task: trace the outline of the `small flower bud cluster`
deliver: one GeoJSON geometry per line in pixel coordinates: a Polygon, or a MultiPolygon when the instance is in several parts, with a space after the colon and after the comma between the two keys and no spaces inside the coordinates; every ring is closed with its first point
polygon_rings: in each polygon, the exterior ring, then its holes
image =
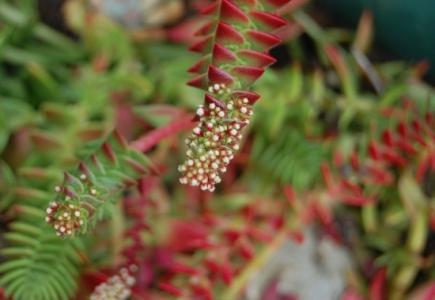
{"type": "Polygon", "coordinates": [[[110,278],[105,282],[97,286],[90,297],[90,300],[124,300],[129,298],[131,294],[131,288],[135,285],[136,280],[132,274],[137,271],[137,265],[132,265],[127,268],[122,268],[119,273],[115,275],[110,278]]]}
{"type": "MultiPolygon", "coordinates": [[[[226,172],[227,166],[233,158],[235,153],[240,147],[240,142],[242,138],[242,129],[249,123],[252,113],[252,106],[247,98],[239,98],[235,97],[228,100],[226,104],[216,100],[199,107],[196,113],[199,119],[198,126],[193,129],[193,133],[185,140],[188,147],[187,154],[187,161],[178,167],[182,175],[179,181],[183,184],[188,184],[192,186],[198,186],[203,190],[214,191],[215,185],[221,181],[220,174],[226,172]]],[[[210,90],[218,93],[226,86],[217,85],[210,87],[210,90]]]]}
{"type": "MultiPolygon", "coordinates": [[[[79,198],[65,186],[56,186],[55,191],[58,195],[56,200],[50,203],[49,207],[46,210],[46,217],[45,219],[47,223],[52,224],[58,236],[72,236],[82,228],[87,219],[88,211],[80,202],[79,198]]],[[[79,178],[85,185],[86,189],[85,193],[95,197],[98,193],[85,174],[81,174],[79,178]]]]}
{"type": "MultiPolygon", "coordinates": [[[[83,209],[78,204],[67,203],[51,202],[49,206],[46,210],[46,223],[52,224],[58,236],[70,236],[78,230],[85,223],[83,209]]],[[[70,200],[69,198],[67,202],[70,200]]]]}

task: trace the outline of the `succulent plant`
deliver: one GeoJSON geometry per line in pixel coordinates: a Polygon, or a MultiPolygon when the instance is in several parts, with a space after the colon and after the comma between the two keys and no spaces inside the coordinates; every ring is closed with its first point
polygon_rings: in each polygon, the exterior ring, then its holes
{"type": "Polygon", "coordinates": [[[198,75],[189,81],[189,85],[205,90],[204,104],[199,107],[196,112],[196,120],[198,124],[193,130],[192,134],[186,140],[187,148],[187,160],[178,168],[181,174],[180,183],[198,186],[203,190],[214,191],[215,185],[221,181],[221,174],[225,173],[228,165],[241,146],[243,129],[249,124],[253,112],[252,107],[260,96],[250,90],[251,85],[263,74],[265,68],[276,61],[267,53],[269,49],[279,44],[281,39],[272,33],[286,25],[287,21],[275,13],[278,8],[289,2],[288,0],[244,1],[219,0],[214,2],[201,12],[211,19],[196,33],[202,38],[189,49],[204,54],[202,58],[190,68],[189,72],[198,75]]]}

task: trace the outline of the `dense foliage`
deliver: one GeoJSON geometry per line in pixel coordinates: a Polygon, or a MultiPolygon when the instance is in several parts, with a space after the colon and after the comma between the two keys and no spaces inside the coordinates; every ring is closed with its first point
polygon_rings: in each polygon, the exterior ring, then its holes
{"type": "Polygon", "coordinates": [[[435,229],[435,125],[433,88],[422,80],[425,63],[412,66],[403,62],[371,62],[372,21],[369,13],[363,15],[356,33],[318,24],[305,1],[251,0],[191,1],[209,16],[178,21],[170,27],[147,28],[144,32],[132,32],[87,6],[84,1],[68,0],[64,12],[74,36],[62,34],[41,22],[35,0],[0,2],[0,208],[3,237],[0,241],[0,286],[5,296],[16,300],[102,299],[239,299],[253,274],[259,271],[285,242],[303,243],[308,229],[347,248],[353,261],[341,299],[431,299],[435,297],[434,249],[435,229]],[[205,56],[195,63],[196,56],[185,50],[193,40],[193,48],[205,56]],[[282,40],[282,45],[269,55],[266,51],[282,40]],[[280,60],[264,73],[265,66],[275,63],[274,53],[280,60]],[[203,89],[201,92],[186,86],[186,82],[203,89]],[[190,79],[187,68],[200,76],[190,79]],[[180,165],[187,150],[188,159],[180,165]],[[192,37],[199,30],[201,37],[192,37]]]}

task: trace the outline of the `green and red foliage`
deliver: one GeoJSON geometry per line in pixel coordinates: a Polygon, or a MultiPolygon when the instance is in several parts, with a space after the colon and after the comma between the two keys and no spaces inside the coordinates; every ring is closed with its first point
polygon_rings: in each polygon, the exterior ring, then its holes
{"type": "MultiPolygon", "coordinates": [[[[1,229],[5,231],[0,254],[0,297],[18,300],[98,299],[131,299],[240,300],[253,275],[261,270],[284,243],[304,244],[307,230],[346,248],[353,263],[340,299],[406,299],[425,300],[434,299],[435,223],[435,128],[433,88],[421,80],[424,65],[370,61],[371,16],[365,13],[355,34],[317,25],[305,0],[235,0],[191,1],[201,13],[172,27],[130,33],[106,17],[88,9],[78,0],[68,1],[66,15],[78,39],[71,40],[38,21],[34,0],[18,2],[8,1],[0,4],[0,193],[1,229]],[[268,51],[280,43],[291,63],[273,57],[268,51]],[[177,44],[195,40],[190,49],[203,55],[198,61],[177,44]],[[186,86],[187,81],[202,92],[186,86]],[[279,67],[264,70],[276,62],[279,67]]],[[[262,291],[264,300],[297,299],[297,294],[280,295],[275,279],[262,291]]]]}

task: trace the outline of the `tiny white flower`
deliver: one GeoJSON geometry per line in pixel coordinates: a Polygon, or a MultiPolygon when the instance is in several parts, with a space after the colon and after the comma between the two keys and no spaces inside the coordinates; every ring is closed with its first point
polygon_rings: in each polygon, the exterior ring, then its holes
{"type": "Polygon", "coordinates": [[[204,114],[204,109],[201,107],[197,109],[197,115],[199,116],[203,116],[204,114]]]}

